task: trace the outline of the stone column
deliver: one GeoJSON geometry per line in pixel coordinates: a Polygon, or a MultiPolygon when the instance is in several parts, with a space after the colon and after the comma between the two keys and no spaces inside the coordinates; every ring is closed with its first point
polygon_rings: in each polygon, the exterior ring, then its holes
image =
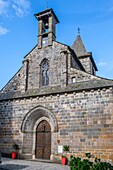
{"type": "Polygon", "coordinates": [[[43,22],[44,21],[40,20],[38,26],[38,48],[42,48],[42,28],[43,22]]]}
{"type": "Polygon", "coordinates": [[[22,67],[23,71],[21,81],[21,92],[25,92],[28,88],[28,73],[29,61],[28,60],[24,60],[23,63],[23,69],[22,67]]]}
{"type": "Polygon", "coordinates": [[[49,26],[48,39],[48,45],[52,45],[52,42],[55,41],[56,37],[55,36],[55,27],[54,29],[55,26],[53,17],[51,17],[53,16],[49,17],[49,26]]]}
{"type": "Polygon", "coordinates": [[[62,59],[61,63],[62,61],[61,67],[62,65],[61,74],[61,85],[62,87],[66,87],[68,83],[68,55],[67,51],[63,50],[62,52],[61,50],[62,59]]]}

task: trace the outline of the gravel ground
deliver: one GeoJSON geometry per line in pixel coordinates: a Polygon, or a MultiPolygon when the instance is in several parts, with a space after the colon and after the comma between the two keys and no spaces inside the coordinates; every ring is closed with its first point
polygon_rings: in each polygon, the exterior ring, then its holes
{"type": "Polygon", "coordinates": [[[3,158],[2,159],[2,164],[0,164],[0,170],[68,170],[70,169],[69,166],[65,165],[67,166],[64,165],[51,163],[45,163],[33,161],[21,160],[17,159],[3,158]]]}

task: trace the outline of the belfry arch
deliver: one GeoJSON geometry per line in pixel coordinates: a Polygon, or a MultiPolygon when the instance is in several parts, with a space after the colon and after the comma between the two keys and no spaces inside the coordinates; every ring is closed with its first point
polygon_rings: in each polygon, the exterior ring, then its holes
{"type": "Polygon", "coordinates": [[[23,139],[22,150],[21,157],[27,159],[35,159],[36,157],[36,136],[37,136],[36,134],[37,128],[40,123],[44,121],[48,123],[50,125],[51,133],[51,137],[53,132],[54,133],[58,131],[57,121],[54,115],[51,111],[46,108],[41,106],[38,106],[34,108],[28,112],[24,118],[22,123],[21,130],[23,134],[23,139]]]}

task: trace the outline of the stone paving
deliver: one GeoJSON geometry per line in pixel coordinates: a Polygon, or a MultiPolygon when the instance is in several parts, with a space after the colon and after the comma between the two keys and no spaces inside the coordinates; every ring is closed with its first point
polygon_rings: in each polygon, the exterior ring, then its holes
{"type": "Polygon", "coordinates": [[[68,170],[70,169],[69,166],[65,165],[50,163],[45,163],[33,161],[29,161],[25,160],[13,159],[15,160],[8,158],[2,158],[2,164],[0,164],[0,170],[68,170]]]}

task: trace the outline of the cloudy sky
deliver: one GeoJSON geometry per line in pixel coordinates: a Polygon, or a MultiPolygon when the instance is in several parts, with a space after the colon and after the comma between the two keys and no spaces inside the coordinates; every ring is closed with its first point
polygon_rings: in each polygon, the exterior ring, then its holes
{"type": "Polygon", "coordinates": [[[73,43],[77,35],[77,30],[80,26],[80,33],[83,41],[86,47],[87,51],[92,52],[97,65],[98,69],[97,75],[107,78],[113,79],[113,18],[113,0],[70,0],[10,0],[0,0],[0,89],[5,85],[18,70],[22,65],[22,61],[24,57],[37,43],[37,34],[38,32],[37,21],[34,16],[34,14],[46,9],[46,6],[53,9],[60,21],[60,24],[57,25],[57,41],[58,41],[71,46],[73,43]]]}

